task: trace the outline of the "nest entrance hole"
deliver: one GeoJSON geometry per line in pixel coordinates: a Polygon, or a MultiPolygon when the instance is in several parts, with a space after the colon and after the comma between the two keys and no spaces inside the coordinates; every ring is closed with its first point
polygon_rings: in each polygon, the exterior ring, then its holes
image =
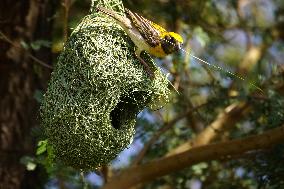
{"type": "Polygon", "coordinates": [[[132,95],[128,95],[121,98],[120,101],[110,113],[110,117],[112,126],[116,129],[121,129],[122,126],[129,121],[136,118],[136,116],[139,112],[142,109],[140,108],[145,106],[145,100],[138,100],[144,95],[140,92],[134,92],[136,93],[132,93],[132,95]]]}

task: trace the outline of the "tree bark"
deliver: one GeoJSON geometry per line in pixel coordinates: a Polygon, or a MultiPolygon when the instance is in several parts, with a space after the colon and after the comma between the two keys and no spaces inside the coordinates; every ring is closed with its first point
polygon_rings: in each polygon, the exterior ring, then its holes
{"type": "Polygon", "coordinates": [[[10,43],[0,35],[0,114],[0,188],[33,188],[37,185],[38,177],[37,171],[33,172],[26,171],[24,165],[20,165],[20,158],[26,155],[33,155],[35,147],[33,139],[31,135],[31,128],[38,126],[38,112],[39,106],[34,97],[34,93],[36,89],[42,90],[46,83],[46,79],[49,75],[51,71],[36,64],[30,57],[31,53],[39,59],[50,64],[51,64],[51,52],[50,48],[41,49],[35,53],[31,52],[21,47],[21,41],[30,42],[38,39],[51,40],[52,19],[56,6],[56,0],[2,0],[0,8],[0,32],[10,39],[10,43]]]}

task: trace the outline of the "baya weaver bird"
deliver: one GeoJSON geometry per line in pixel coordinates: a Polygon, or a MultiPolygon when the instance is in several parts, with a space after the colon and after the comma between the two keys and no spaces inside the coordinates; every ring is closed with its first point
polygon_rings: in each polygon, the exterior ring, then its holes
{"type": "Polygon", "coordinates": [[[137,48],[136,49],[135,54],[136,56],[144,66],[148,74],[152,77],[154,76],[153,73],[148,65],[140,56],[142,51],[145,51],[154,56],[162,58],[181,49],[181,44],[182,46],[183,41],[182,37],[178,34],[173,32],[168,32],[162,27],[133,12],[132,13],[129,9],[125,9],[125,15],[127,16],[122,16],[111,10],[101,7],[97,7],[97,11],[105,14],[113,18],[124,30],[131,39],[137,48]]]}

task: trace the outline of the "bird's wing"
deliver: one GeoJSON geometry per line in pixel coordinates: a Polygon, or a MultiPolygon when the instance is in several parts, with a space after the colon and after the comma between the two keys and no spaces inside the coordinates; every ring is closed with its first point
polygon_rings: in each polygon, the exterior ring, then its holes
{"type": "Polygon", "coordinates": [[[161,33],[166,32],[166,30],[143,17],[135,13],[130,11],[129,9],[125,9],[126,16],[127,16],[138,30],[142,36],[147,42],[150,46],[154,47],[160,44],[161,37],[161,33]]]}
{"type": "Polygon", "coordinates": [[[113,18],[114,19],[123,27],[130,29],[132,28],[130,19],[127,18],[118,14],[112,10],[110,10],[100,6],[99,6],[96,8],[97,12],[101,12],[113,18]]]}

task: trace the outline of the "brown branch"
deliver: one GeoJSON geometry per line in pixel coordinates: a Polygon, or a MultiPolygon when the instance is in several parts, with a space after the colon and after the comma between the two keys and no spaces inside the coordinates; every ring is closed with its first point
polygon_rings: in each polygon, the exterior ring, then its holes
{"type": "Polygon", "coordinates": [[[241,139],[237,139],[229,141],[221,142],[193,148],[182,153],[173,156],[167,157],[162,158],[139,166],[131,167],[127,169],[117,176],[112,178],[103,188],[106,189],[125,189],[140,183],[152,180],[159,177],[163,176],[172,172],[177,171],[195,164],[201,162],[214,160],[221,159],[231,158],[235,155],[245,154],[245,153],[256,150],[265,149],[284,142],[284,124],[280,127],[276,128],[264,132],[263,134],[255,135],[241,139]]]}
{"type": "Polygon", "coordinates": [[[179,153],[183,152],[190,149],[190,148],[208,144],[213,141],[219,136],[226,131],[231,129],[236,123],[238,121],[243,117],[243,115],[247,114],[250,109],[248,103],[247,103],[241,102],[243,103],[236,103],[231,105],[226,108],[224,112],[222,112],[218,115],[216,120],[207,127],[201,132],[198,134],[196,138],[185,143],[181,145],[169,152],[166,156],[168,156],[179,153]]]}
{"type": "Polygon", "coordinates": [[[100,170],[101,170],[101,173],[104,179],[104,183],[107,183],[109,179],[112,175],[112,171],[108,165],[103,165],[100,170]]]}
{"type": "Polygon", "coordinates": [[[67,41],[68,35],[68,21],[69,13],[71,5],[71,0],[63,0],[62,5],[64,9],[63,27],[63,31],[64,43],[67,41]]]}
{"type": "Polygon", "coordinates": [[[0,36],[0,39],[1,39],[6,42],[12,45],[12,46],[21,50],[25,50],[27,54],[27,56],[33,60],[40,65],[49,69],[53,69],[52,66],[51,66],[44,62],[40,60],[34,56],[24,48],[18,45],[17,45],[2,32],[0,30],[0,35],[1,37],[2,35],[2,39],[0,36]]]}
{"type": "Polygon", "coordinates": [[[261,44],[263,45],[255,46],[250,46],[243,59],[240,63],[239,69],[242,74],[245,74],[251,70],[263,56],[265,52],[270,45],[271,44],[261,44]]]}

